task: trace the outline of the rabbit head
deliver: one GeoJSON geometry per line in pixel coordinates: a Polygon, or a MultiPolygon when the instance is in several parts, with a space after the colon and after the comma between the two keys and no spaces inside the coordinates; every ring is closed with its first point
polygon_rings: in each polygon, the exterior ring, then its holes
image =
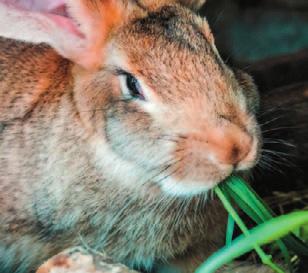
{"type": "MultiPolygon", "coordinates": [[[[23,31],[19,36],[20,27],[16,32],[16,17],[21,11],[14,9],[0,11],[0,22],[4,12],[7,18],[13,18],[11,29],[1,30],[0,35],[35,43],[46,43],[53,47],[63,57],[71,60],[74,83],[74,97],[85,129],[88,135],[99,166],[106,172],[110,172],[130,187],[153,185],[167,194],[178,195],[191,195],[206,192],[235,171],[242,171],[251,169],[257,162],[261,143],[259,129],[255,116],[258,105],[258,94],[251,78],[245,73],[231,70],[222,60],[214,44],[214,38],[206,20],[198,16],[191,10],[176,1],[168,0],[153,1],[85,0],[68,0],[64,3],[68,10],[65,17],[55,14],[24,11],[27,28],[20,26],[23,31]]],[[[181,1],[192,8],[199,7],[202,1],[181,1]]]]}

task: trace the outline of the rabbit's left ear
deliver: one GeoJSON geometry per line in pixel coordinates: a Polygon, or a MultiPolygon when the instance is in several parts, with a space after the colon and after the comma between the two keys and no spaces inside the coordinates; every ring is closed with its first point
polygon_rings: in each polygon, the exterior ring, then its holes
{"type": "Polygon", "coordinates": [[[190,8],[193,10],[197,11],[205,4],[206,0],[179,0],[181,4],[190,8]]]}
{"type": "Polygon", "coordinates": [[[104,46],[112,30],[123,22],[125,14],[124,15],[125,8],[122,0],[62,0],[67,12],[65,16],[47,12],[29,11],[19,9],[3,3],[13,1],[9,0],[0,0],[0,36],[7,38],[19,40],[36,44],[41,43],[45,43],[51,46],[62,56],[87,69],[92,69],[98,67],[103,60],[104,46]]]}

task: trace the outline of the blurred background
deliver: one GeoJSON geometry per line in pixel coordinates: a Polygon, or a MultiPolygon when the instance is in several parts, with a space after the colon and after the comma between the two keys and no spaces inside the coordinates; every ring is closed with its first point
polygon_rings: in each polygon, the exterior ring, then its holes
{"type": "MultiPolygon", "coordinates": [[[[253,173],[253,183],[256,190],[271,206],[278,213],[284,213],[299,209],[308,209],[308,0],[208,0],[200,13],[206,16],[213,31],[218,49],[226,63],[233,67],[243,69],[252,75],[261,93],[261,107],[259,118],[262,128],[264,139],[263,155],[260,163],[253,173]]],[[[308,261],[302,261],[299,272],[308,273],[308,261]]],[[[299,231],[302,238],[308,240],[308,226],[299,231]]]]}
{"type": "Polygon", "coordinates": [[[215,34],[217,45],[224,53],[228,57],[237,62],[244,63],[248,63],[283,54],[288,54],[297,52],[303,49],[308,49],[308,0],[208,0],[201,12],[206,16],[215,34]]]}

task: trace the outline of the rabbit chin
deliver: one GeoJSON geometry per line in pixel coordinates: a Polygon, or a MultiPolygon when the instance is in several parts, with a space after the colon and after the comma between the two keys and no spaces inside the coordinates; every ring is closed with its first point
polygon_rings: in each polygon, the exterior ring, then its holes
{"type": "Polygon", "coordinates": [[[203,181],[179,181],[171,177],[168,177],[162,182],[160,186],[162,191],[166,193],[167,195],[183,197],[189,197],[201,194],[207,194],[209,190],[216,186],[219,182],[220,181],[206,181],[206,183],[203,181]]]}

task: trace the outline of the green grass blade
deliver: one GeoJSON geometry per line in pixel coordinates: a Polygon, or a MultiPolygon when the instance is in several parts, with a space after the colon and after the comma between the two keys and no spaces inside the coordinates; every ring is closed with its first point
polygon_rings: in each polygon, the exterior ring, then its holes
{"type": "Polygon", "coordinates": [[[226,235],[226,245],[231,245],[233,238],[234,230],[235,226],[235,222],[232,216],[229,213],[228,217],[228,221],[226,235]]]}
{"type": "Polygon", "coordinates": [[[230,262],[236,258],[250,251],[254,248],[256,244],[260,245],[267,244],[280,238],[286,235],[293,230],[303,225],[308,223],[308,210],[303,212],[296,212],[274,218],[256,227],[251,230],[249,235],[242,235],[235,239],[230,246],[226,246],[215,253],[203,264],[197,269],[195,273],[210,273],[214,272],[222,266],[230,262]]]}
{"type": "MultiPolygon", "coordinates": [[[[223,192],[220,188],[220,186],[217,186],[214,190],[218,197],[219,197],[225,208],[232,217],[241,230],[246,236],[250,235],[250,232],[246,226],[233,207],[228,198],[223,192]]],[[[261,248],[258,244],[259,243],[255,243],[253,247],[261,259],[264,264],[266,264],[274,270],[275,272],[279,273],[283,273],[283,271],[275,264],[271,261],[271,256],[267,255],[261,248]]]]}
{"type": "MultiPolygon", "coordinates": [[[[235,201],[242,210],[258,224],[262,223],[270,219],[275,215],[272,211],[262,200],[248,184],[242,179],[238,177],[233,176],[228,179],[227,183],[223,183],[223,188],[224,192],[228,194],[228,196],[235,200],[235,201]]],[[[291,234],[282,239],[283,243],[290,249],[294,251],[296,254],[301,255],[308,256],[308,246],[293,234],[291,234]]],[[[282,251],[285,257],[288,256],[283,249],[286,248],[282,246],[282,251]]],[[[278,244],[282,245],[278,241],[278,244]]]]}
{"type": "MultiPolygon", "coordinates": [[[[231,177],[231,178],[228,182],[223,184],[224,193],[234,200],[243,211],[258,224],[264,223],[266,221],[273,218],[272,214],[263,204],[262,200],[248,188],[247,183],[240,178],[235,177],[231,177]]],[[[292,273],[293,271],[292,267],[290,254],[286,246],[283,241],[279,240],[276,243],[280,249],[285,261],[288,266],[290,272],[292,273]]]]}

